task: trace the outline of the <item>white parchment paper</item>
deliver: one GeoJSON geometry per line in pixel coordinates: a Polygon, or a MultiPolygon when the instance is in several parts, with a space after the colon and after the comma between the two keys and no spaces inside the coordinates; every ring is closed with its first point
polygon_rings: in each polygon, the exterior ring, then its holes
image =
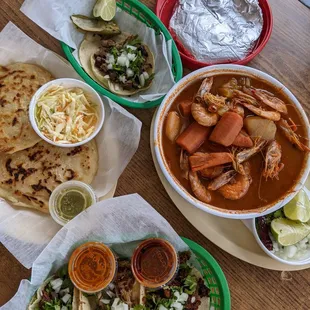
{"type": "MultiPolygon", "coordinates": [[[[50,34],[59,40],[64,42],[71,47],[76,50],[78,49],[85,35],[77,31],[70,18],[72,14],[80,14],[88,16],[92,16],[92,8],[97,0],[55,0],[51,1],[41,0],[26,0],[21,7],[21,11],[50,34]]],[[[171,69],[171,40],[167,42],[162,34],[156,36],[154,30],[127,13],[118,8],[115,19],[122,31],[137,35],[151,50],[155,57],[155,77],[151,87],[145,91],[129,97],[132,102],[145,102],[151,100],[155,100],[163,96],[171,89],[174,84],[174,80],[171,69]]],[[[77,50],[73,54],[77,57],[77,50]]]]}
{"type": "Polygon", "coordinates": [[[73,250],[78,246],[88,241],[100,241],[110,246],[119,256],[130,257],[134,249],[140,240],[150,237],[163,237],[169,241],[176,247],[177,251],[183,251],[188,249],[187,246],[163,217],[144,200],[138,194],[109,199],[98,203],[83,212],[71,221],[58,232],[36,260],[33,264],[32,269],[31,281],[23,280],[15,296],[6,304],[0,309],[5,310],[11,310],[13,309],[24,310],[38,286],[42,284],[47,277],[67,262],[73,250]]]}
{"type": "MultiPolygon", "coordinates": [[[[92,184],[98,197],[105,196],[112,190],[121,174],[131,159],[137,149],[140,138],[141,122],[125,110],[106,97],[102,97],[106,113],[104,125],[102,129],[96,138],[99,156],[99,165],[97,174],[92,184]]],[[[42,250],[60,228],[52,219],[49,215],[42,214],[32,210],[14,208],[7,204],[4,200],[0,200],[0,240],[7,248],[25,267],[29,268],[42,250]]],[[[41,46],[27,36],[13,24],[9,23],[0,34],[0,65],[6,65],[16,62],[25,62],[37,64],[47,69],[53,74],[55,78],[67,77],[80,79],[72,67],[65,61],[54,53],[41,46]]]]}

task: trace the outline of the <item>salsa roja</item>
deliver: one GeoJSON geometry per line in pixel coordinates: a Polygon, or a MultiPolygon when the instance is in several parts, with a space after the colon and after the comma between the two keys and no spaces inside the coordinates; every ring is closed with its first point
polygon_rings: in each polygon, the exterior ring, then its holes
{"type": "Polygon", "coordinates": [[[70,258],[68,270],[70,278],[74,285],[83,292],[91,294],[102,290],[108,286],[114,278],[116,271],[117,264],[116,263],[116,259],[111,249],[102,243],[96,242],[88,242],[75,249],[70,258]]]}
{"type": "Polygon", "coordinates": [[[157,238],[152,238],[144,241],[140,244],[134,252],[132,259],[132,270],[136,280],[144,286],[150,288],[158,288],[166,284],[173,279],[178,267],[178,257],[177,253],[172,245],[167,241],[163,239],[157,238]]]}

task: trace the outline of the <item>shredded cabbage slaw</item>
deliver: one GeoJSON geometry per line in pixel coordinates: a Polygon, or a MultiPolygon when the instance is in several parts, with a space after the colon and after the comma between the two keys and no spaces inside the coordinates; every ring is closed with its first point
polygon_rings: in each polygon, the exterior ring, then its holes
{"type": "Polygon", "coordinates": [[[81,142],[90,136],[94,132],[98,119],[98,115],[95,104],[90,101],[87,96],[81,88],[65,88],[62,86],[51,86],[38,98],[35,110],[35,117],[37,125],[42,134],[52,141],[65,144],[81,142]]]}

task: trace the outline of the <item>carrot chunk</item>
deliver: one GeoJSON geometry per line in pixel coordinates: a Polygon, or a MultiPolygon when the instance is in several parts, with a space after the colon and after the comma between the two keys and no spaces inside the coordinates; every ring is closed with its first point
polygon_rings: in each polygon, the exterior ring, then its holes
{"type": "Polygon", "coordinates": [[[253,147],[253,142],[249,135],[243,130],[241,130],[239,134],[237,136],[232,144],[239,147],[244,147],[248,148],[253,147]]]}
{"type": "Polygon", "coordinates": [[[184,117],[187,117],[191,115],[191,107],[193,102],[190,100],[185,100],[187,101],[182,101],[179,105],[179,109],[181,113],[184,117]]]}
{"type": "Polygon", "coordinates": [[[198,152],[193,154],[193,155],[189,157],[189,160],[192,171],[199,171],[204,169],[221,165],[232,162],[232,156],[231,154],[227,152],[213,153],[204,153],[198,152]]]}
{"type": "Polygon", "coordinates": [[[194,122],[186,128],[179,136],[176,141],[176,143],[184,149],[190,154],[191,154],[198,150],[200,146],[204,143],[208,136],[210,131],[209,127],[206,127],[201,125],[196,122],[194,122]]]}
{"type": "Polygon", "coordinates": [[[222,117],[218,123],[216,125],[213,131],[210,136],[210,140],[217,143],[221,144],[225,146],[230,146],[234,141],[237,136],[241,130],[243,126],[243,119],[239,114],[232,112],[226,112],[222,117]]]}

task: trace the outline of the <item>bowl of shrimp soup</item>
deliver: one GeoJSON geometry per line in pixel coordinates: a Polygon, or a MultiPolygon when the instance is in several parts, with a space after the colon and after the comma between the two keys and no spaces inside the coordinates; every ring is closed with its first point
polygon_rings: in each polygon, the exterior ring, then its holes
{"type": "Polygon", "coordinates": [[[310,168],[309,145],[309,121],[301,105],[294,95],[279,81],[267,74],[249,67],[228,64],[210,66],[193,72],[183,78],[169,91],[156,113],[154,125],[154,145],[156,158],[165,177],[174,190],[195,207],[217,216],[236,219],[246,219],[261,216],[275,211],[291,200],[301,188],[307,179],[310,168]]]}

